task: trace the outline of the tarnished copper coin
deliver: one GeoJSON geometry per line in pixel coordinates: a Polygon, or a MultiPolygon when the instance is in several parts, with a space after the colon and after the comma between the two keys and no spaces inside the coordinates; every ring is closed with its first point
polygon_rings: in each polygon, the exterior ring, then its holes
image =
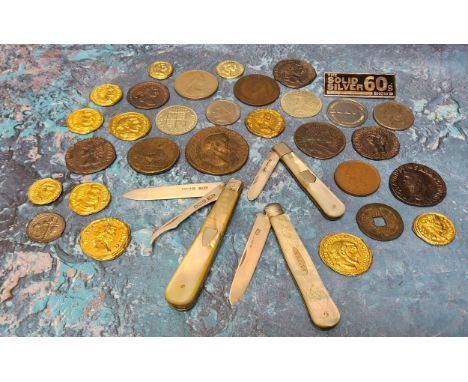
{"type": "Polygon", "coordinates": [[[373,239],[381,241],[389,241],[398,238],[402,233],[404,229],[404,223],[399,213],[394,209],[386,204],[378,203],[371,203],[360,208],[356,216],[356,220],[359,227],[364,234],[373,239]]]}
{"type": "Polygon", "coordinates": [[[346,139],[343,133],[335,126],[326,122],[309,122],[298,127],[294,135],[294,141],[298,148],[307,155],[319,159],[329,159],[339,154],[345,147],[346,143],[346,139]]]}
{"type": "Polygon", "coordinates": [[[312,65],[307,62],[303,60],[295,59],[288,59],[280,61],[276,64],[273,70],[273,75],[275,79],[285,86],[292,88],[300,88],[309,84],[316,78],[316,72],[312,65]]]}
{"type": "Polygon", "coordinates": [[[130,166],[136,171],[143,174],[158,174],[166,171],[173,167],[179,157],[180,153],[178,145],[172,140],[165,138],[147,138],[133,145],[128,152],[127,159],[130,166]]]}
{"type": "Polygon", "coordinates": [[[234,93],[237,99],[248,105],[255,106],[264,106],[272,103],[279,97],[280,89],[276,81],[267,76],[258,74],[251,74],[238,79],[234,86],[234,93]]]}
{"type": "Polygon", "coordinates": [[[339,164],[335,171],[334,177],[337,185],[345,192],[354,196],[366,196],[372,194],[379,188],[381,179],[378,170],[373,166],[364,162],[356,160],[349,160],[339,164]]]}
{"type": "Polygon", "coordinates": [[[102,138],[94,137],[79,141],[69,148],[66,153],[65,158],[66,166],[71,172],[79,174],[91,174],[103,170],[112,164],[116,157],[116,153],[113,145],[108,141],[102,138]]]}
{"type": "Polygon", "coordinates": [[[163,84],[156,82],[143,82],[137,84],[130,88],[127,94],[127,101],[133,106],[140,109],[153,109],[158,108],[162,106],[169,100],[170,94],[168,88],[163,84]]]}
{"type": "Polygon", "coordinates": [[[248,142],[238,133],[225,127],[209,127],[200,131],[191,138],[186,146],[185,154],[187,160],[192,167],[201,172],[213,175],[225,175],[237,171],[244,165],[248,158],[249,150],[248,142]]]}
{"type": "Polygon", "coordinates": [[[413,125],[414,121],[414,116],[412,110],[406,106],[400,103],[396,102],[386,102],[378,105],[374,108],[373,113],[374,120],[381,126],[393,130],[404,130],[409,128],[413,125]]]}
{"type": "Polygon", "coordinates": [[[383,128],[370,126],[361,128],[355,131],[352,136],[352,144],[355,150],[363,157],[374,160],[383,160],[393,158],[399,153],[400,147],[399,141],[396,135],[392,132],[383,128]]]}
{"type": "Polygon", "coordinates": [[[367,109],[364,105],[359,102],[355,101],[351,99],[337,99],[329,104],[327,111],[327,115],[331,122],[339,126],[353,128],[361,125],[367,120],[368,114],[367,109]]]}
{"type": "Polygon", "coordinates": [[[174,90],[181,96],[188,99],[199,100],[207,98],[214,94],[218,88],[218,79],[211,73],[204,70],[190,70],[180,74],[174,81],[174,90]]]}
{"type": "Polygon", "coordinates": [[[389,183],[390,189],[394,196],[401,201],[407,204],[417,206],[433,206],[439,203],[445,198],[447,190],[445,182],[437,172],[430,168],[424,165],[415,163],[407,163],[394,170],[390,176],[389,183]]]}
{"type": "Polygon", "coordinates": [[[65,228],[65,222],[64,218],[60,215],[56,213],[50,212],[44,212],[38,214],[32,218],[29,222],[27,226],[27,234],[31,240],[38,242],[42,242],[46,243],[55,240],[61,236],[65,228]]]}
{"type": "Polygon", "coordinates": [[[209,104],[206,109],[205,114],[208,120],[215,125],[223,126],[228,125],[234,124],[240,117],[241,111],[239,106],[235,103],[231,101],[227,100],[218,100],[209,104]]]}

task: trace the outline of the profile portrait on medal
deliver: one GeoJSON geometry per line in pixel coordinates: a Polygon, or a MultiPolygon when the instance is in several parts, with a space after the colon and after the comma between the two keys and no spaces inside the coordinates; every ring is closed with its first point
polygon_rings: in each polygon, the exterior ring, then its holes
{"type": "Polygon", "coordinates": [[[207,137],[202,144],[199,149],[200,157],[202,161],[219,168],[227,166],[231,163],[237,160],[237,156],[231,149],[229,146],[229,139],[226,135],[222,133],[218,133],[207,137]]]}
{"type": "Polygon", "coordinates": [[[341,267],[351,271],[352,270],[357,270],[359,266],[359,251],[355,243],[349,241],[344,240],[340,241],[337,241],[331,245],[331,254],[330,258],[335,259],[335,263],[339,264],[341,267]]]}

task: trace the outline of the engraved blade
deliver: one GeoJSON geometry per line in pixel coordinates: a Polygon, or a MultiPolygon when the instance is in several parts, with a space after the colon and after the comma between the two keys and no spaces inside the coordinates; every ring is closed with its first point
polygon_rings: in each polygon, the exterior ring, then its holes
{"type": "Polygon", "coordinates": [[[178,185],[136,189],[123,194],[124,198],[135,200],[161,200],[165,199],[188,198],[203,197],[208,191],[213,189],[218,186],[224,184],[221,182],[215,182],[211,183],[185,184],[178,185]]]}
{"type": "Polygon", "coordinates": [[[242,255],[231,286],[229,298],[231,305],[236,304],[244,294],[250,282],[270,231],[270,222],[268,217],[263,213],[258,213],[242,255]]]}
{"type": "Polygon", "coordinates": [[[249,188],[247,196],[249,200],[255,200],[260,194],[263,190],[278,162],[280,157],[276,152],[272,150],[270,152],[260,168],[253,181],[249,188]]]}

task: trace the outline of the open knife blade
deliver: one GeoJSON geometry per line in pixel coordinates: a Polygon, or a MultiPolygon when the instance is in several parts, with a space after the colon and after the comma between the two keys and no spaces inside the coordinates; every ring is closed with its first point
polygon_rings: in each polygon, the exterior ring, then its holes
{"type": "Polygon", "coordinates": [[[255,200],[263,190],[271,175],[279,161],[280,157],[274,150],[271,150],[262,165],[255,177],[248,191],[247,195],[249,200],[255,200]]]}
{"type": "Polygon", "coordinates": [[[122,195],[127,199],[140,200],[159,200],[166,199],[189,198],[202,197],[209,191],[222,184],[222,182],[214,182],[210,183],[186,184],[177,185],[135,189],[122,195]]]}

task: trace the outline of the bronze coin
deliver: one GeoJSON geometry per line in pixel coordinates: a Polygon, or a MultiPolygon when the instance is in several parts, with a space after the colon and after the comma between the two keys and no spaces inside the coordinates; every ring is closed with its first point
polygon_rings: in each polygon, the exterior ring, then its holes
{"type": "Polygon", "coordinates": [[[352,144],[355,150],[363,157],[374,160],[383,160],[393,158],[399,153],[400,147],[399,141],[396,135],[392,132],[383,128],[370,126],[371,127],[364,127],[357,130],[352,134],[352,144]]]}
{"type": "Polygon", "coordinates": [[[56,213],[50,212],[44,212],[38,214],[31,219],[28,224],[26,230],[27,234],[31,240],[38,242],[42,242],[46,243],[55,240],[61,236],[65,228],[65,222],[64,218],[60,215],[56,213]]]}
{"type": "Polygon", "coordinates": [[[264,106],[272,103],[279,97],[280,89],[276,81],[267,76],[258,74],[252,74],[243,77],[236,81],[234,88],[234,93],[237,99],[248,105],[255,106],[264,106]]]}
{"type": "Polygon", "coordinates": [[[127,94],[127,101],[133,106],[140,109],[153,109],[158,108],[165,104],[169,100],[170,94],[168,88],[163,84],[156,82],[143,82],[137,84],[130,88],[127,94]]]}
{"type": "Polygon", "coordinates": [[[445,198],[447,191],[446,184],[440,175],[432,169],[422,164],[411,163],[407,163],[394,170],[390,176],[389,183],[390,189],[394,196],[401,201],[407,204],[417,206],[433,206],[439,203],[445,198]]]}
{"type": "Polygon", "coordinates": [[[116,154],[114,146],[104,138],[94,137],[78,141],[67,150],[65,157],[66,166],[71,172],[79,174],[91,174],[103,170],[112,164],[116,158],[116,154]]]}
{"type": "Polygon", "coordinates": [[[319,159],[329,159],[339,154],[345,147],[346,143],[346,139],[343,133],[335,126],[326,122],[309,122],[298,127],[294,135],[294,141],[298,148],[307,155],[319,159]]]}
{"type": "Polygon", "coordinates": [[[345,192],[354,196],[367,196],[377,191],[380,185],[380,175],[377,169],[373,166],[367,163],[357,160],[351,160],[340,163],[336,168],[334,176],[336,184],[345,192]]]}
{"type": "Polygon", "coordinates": [[[404,223],[399,213],[391,207],[387,205],[379,203],[373,203],[362,206],[357,213],[356,218],[357,223],[362,232],[372,239],[383,241],[389,241],[398,238],[402,233],[404,229],[404,223]],[[381,219],[380,223],[377,219],[381,219]]]}
{"type": "Polygon", "coordinates": [[[239,133],[224,127],[214,127],[204,128],[192,137],[187,144],[185,152],[186,158],[190,165],[201,172],[213,175],[224,175],[232,173],[240,169],[248,159],[249,149],[248,143],[239,133]]]}
{"type": "Polygon", "coordinates": [[[396,102],[385,102],[376,106],[373,111],[373,115],[374,119],[380,126],[393,130],[403,130],[407,129],[413,125],[414,121],[414,116],[412,110],[406,106],[400,103],[396,102]]]}
{"type": "Polygon", "coordinates": [[[312,65],[307,62],[303,60],[295,59],[289,59],[280,61],[276,64],[273,70],[273,75],[275,80],[279,82],[285,86],[292,88],[300,88],[309,84],[316,78],[316,72],[312,65]]]}
{"type": "Polygon", "coordinates": [[[180,153],[178,145],[172,140],[165,138],[148,138],[134,144],[129,150],[127,154],[127,160],[130,166],[137,172],[148,175],[163,173],[173,167],[179,158],[180,153]]]}
{"type": "Polygon", "coordinates": [[[330,103],[327,110],[327,115],[331,122],[339,126],[353,128],[361,125],[367,120],[368,116],[367,108],[362,104],[354,100],[344,98],[346,99],[338,99],[330,103]]]}

